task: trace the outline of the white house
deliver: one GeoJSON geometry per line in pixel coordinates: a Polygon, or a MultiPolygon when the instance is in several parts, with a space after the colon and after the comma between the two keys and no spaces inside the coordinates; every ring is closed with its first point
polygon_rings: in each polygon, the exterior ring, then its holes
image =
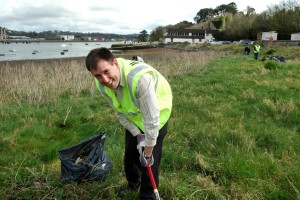
{"type": "Polygon", "coordinates": [[[71,41],[69,40],[74,40],[74,35],[59,35],[60,40],[71,41]]]}
{"type": "Polygon", "coordinates": [[[262,41],[276,41],[277,39],[278,32],[277,34],[276,31],[270,31],[268,32],[262,32],[257,34],[257,40],[262,41]]]}
{"type": "Polygon", "coordinates": [[[291,33],[291,38],[292,42],[294,40],[300,40],[300,33],[294,33],[292,35],[291,33]]]}
{"type": "Polygon", "coordinates": [[[213,30],[195,29],[170,29],[166,29],[166,30],[164,34],[164,43],[187,43],[194,44],[207,42],[213,40],[214,37],[213,36],[214,33],[217,33],[217,30],[213,30]]]}

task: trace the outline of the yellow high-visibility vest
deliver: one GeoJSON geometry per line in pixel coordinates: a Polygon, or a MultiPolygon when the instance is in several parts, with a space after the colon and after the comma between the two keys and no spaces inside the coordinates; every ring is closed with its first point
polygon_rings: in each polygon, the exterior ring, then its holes
{"type": "Polygon", "coordinates": [[[145,130],[142,119],[142,115],[139,108],[139,104],[137,100],[136,94],[137,94],[136,90],[137,86],[139,80],[143,74],[148,73],[152,75],[153,77],[158,104],[160,112],[160,124],[159,129],[163,127],[168,120],[171,114],[172,106],[172,94],[170,86],[166,79],[155,69],[145,63],[128,60],[121,58],[117,58],[120,67],[123,74],[121,74],[125,80],[125,85],[122,90],[122,97],[121,104],[118,100],[116,95],[113,90],[100,84],[96,78],[95,81],[97,87],[102,94],[109,98],[113,105],[115,110],[120,113],[124,115],[128,120],[132,122],[137,126],[144,132],[145,130]]]}
{"type": "Polygon", "coordinates": [[[254,53],[259,53],[260,51],[260,47],[261,49],[260,45],[254,45],[254,53]]]}

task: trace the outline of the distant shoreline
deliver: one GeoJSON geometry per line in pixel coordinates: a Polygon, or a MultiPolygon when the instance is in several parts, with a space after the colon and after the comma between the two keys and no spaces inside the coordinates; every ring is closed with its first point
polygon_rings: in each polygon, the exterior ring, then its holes
{"type": "Polygon", "coordinates": [[[164,45],[158,44],[150,44],[134,45],[129,45],[115,44],[117,45],[112,45],[111,50],[133,50],[146,49],[153,48],[164,47],[164,45]]]}
{"type": "Polygon", "coordinates": [[[85,57],[86,56],[81,56],[79,57],[75,57],[59,58],[53,58],[37,59],[32,59],[16,60],[10,60],[0,61],[0,64],[4,63],[8,63],[10,64],[15,63],[17,64],[27,62],[33,62],[37,63],[42,62],[51,62],[67,60],[71,60],[84,61],[85,57]]]}
{"type": "Polygon", "coordinates": [[[54,43],[52,42],[61,43],[75,43],[79,42],[92,43],[100,43],[111,42],[115,42],[117,43],[122,41],[77,41],[61,40],[16,40],[10,39],[8,40],[0,40],[0,43],[4,44],[15,43],[54,43]]]}

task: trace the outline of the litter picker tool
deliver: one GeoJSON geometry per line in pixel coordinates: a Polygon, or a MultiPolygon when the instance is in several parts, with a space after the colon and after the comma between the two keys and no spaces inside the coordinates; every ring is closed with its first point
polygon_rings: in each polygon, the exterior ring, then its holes
{"type": "Polygon", "coordinates": [[[152,169],[149,163],[147,166],[147,169],[149,174],[153,189],[154,189],[155,197],[156,195],[156,200],[160,200],[160,198],[156,184],[152,171],[152,169]]]}

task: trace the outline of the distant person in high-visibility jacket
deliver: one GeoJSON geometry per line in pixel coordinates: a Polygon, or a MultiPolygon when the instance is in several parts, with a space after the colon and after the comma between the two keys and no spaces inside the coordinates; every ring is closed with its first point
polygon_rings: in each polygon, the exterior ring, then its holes
{"type": "Polygon", "coordinates": [[[171,114],[172,104],[172,94],[170,86],[168,82],[157,70],[145,63],[121,58],[115,58],[111,52],[106,48],[98,48],[90,51],[85,62],[87,68],[95,78],[96,85],[100,92],[107,98],[117,117],[125,129],[125,144],[124,165],[126,177],[128,184],[117,192],[120,197],[124,196],[124,191],[136,190],[140,185],[140,199],[155,199],[156,197],[147,170],[148,163],[151,166],[157,187],[159,186],[159,177],[158,170],[162,155],[163,141],[167,131],[168,122],[171,114]]]}
{"type": "Polygon", "coordinates": [[[254,59],[257,60],[258,60],[258,58],[261,46],[260,48],[260,45],[256,42],[255,42],[253,47],[254,55],[254,59]]]}

